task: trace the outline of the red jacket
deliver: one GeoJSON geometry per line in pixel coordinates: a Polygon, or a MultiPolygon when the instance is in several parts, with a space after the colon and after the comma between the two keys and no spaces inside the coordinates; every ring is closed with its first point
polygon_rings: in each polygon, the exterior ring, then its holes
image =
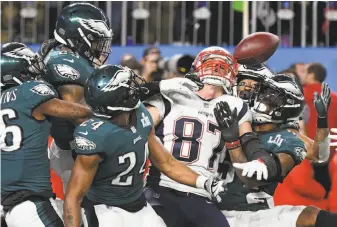
{"type": "MultiPolygon", "coordinates": [[[[282,184],[279,184],[275,192],[274,197],[275,205],[313,205],[325,210],[328,210],[332,212],[337,212],[337,153],[333,150],[336,148],[332,148],[331,151],[332,158],[329,163],[329,172],[331,183],[331,188],[327,198],[325,198],[325,189],[314,178],[314,171],[310,162],[306,158],[302,163],[295,167],[293,169],[284,180],[282,184]]],[[[318,92],[320,95],[321,89],[321,84],[317,84],[305,85],[304,90],[305,101],[310,111],[309,120],[306,125],[307,129],[307,136],[313,140],[316,133],[317,123],[317,114],[313,103],[314,97],[314,92],[318,92]]],[[[328,117],[328,124],[329,128],[337,128],[337,94],[331,92],[331,102],[328,117]]]]}
{"type": "Polygon", "coordinates": [[[275,205],[298,205],[315,206],[321,209],[330,211],[331,212],[337,212],[337,153],[335,153],[333,157],[329,163],[329,173],[331,181],[331,188],[327,198],[325,198],[326,191],[314,178],[314,174],[313,169],[310,162],[306,158],[302,163],[295,167],[293,169],[284,180],[282,184],[281,182],[277,187],[274,194],[274,201],[275,205]]]}
{"type": "MultiPolygon", "coordinates": [[[[307,134],[308,138],[314,139],[316,133],[317,123],[317,114],[314,105],[313,100],[314,102],[314,92],[318,92],[319,95],[321,91],[321,84],[316,83],[318,84],[312,84],[304,86],[304,91],[305,101],[309,108],[310,113],[309,120],[306,124],[307,134]]],[[[332,92],[331,93],[331,102],[328,115],[328,124],[329,128],[337,128],[337,94],[332,92]]]]}

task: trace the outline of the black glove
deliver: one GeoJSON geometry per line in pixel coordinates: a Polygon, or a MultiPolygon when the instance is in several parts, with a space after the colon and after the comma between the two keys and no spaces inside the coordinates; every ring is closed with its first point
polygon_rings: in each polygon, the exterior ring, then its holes
{"type": "Polygon", "coordinates": [[[205,86],[204,85],[200,80],[200,79],[195,72],[190,72],[186,74],[185,77],[185,78],[189,79],[195,83],[196,83],[199,88],[200,89],[201,89],[205,86]]]}
{"type": "Polygon", "coordinates": [[[41,46],[39,50],[38,49],[38,54],[42,59],[48,54],[50,50],[60,44],[54,39],[50,39],[45,41],[44,41],[41,46]]]}
{"type": "Polygon", "coordinates": [[[151,81],[153,82],[149,82],[142,85],[142,92],[140,92],[140,100],[143,101],[144,101],[150,98],[155,95],[160,93],[160,88],[159,83],[161,82],[157,81],[151,81]]]}
{"type": "Polygon", "coordinates": [[[237,110],[235,107],[232,114],[232,112],[227,102],[222,101],[218,103],[217,103],[215,108],[214,109],[214,114],[220,128],[222,137],[225,142],[228,143],[239,141],[239,128],[237,116],[237,110]]]}
{"type": "Polygon", "coordinates": [[[322,91],[320,95],[319,96],[317,92],[314,93],[314,104],[317,114],[317,127],[320,128],[328,128],[328,112],[331,100],[330,88],[328,87],[327,83],[322,82],[322,91]]]}

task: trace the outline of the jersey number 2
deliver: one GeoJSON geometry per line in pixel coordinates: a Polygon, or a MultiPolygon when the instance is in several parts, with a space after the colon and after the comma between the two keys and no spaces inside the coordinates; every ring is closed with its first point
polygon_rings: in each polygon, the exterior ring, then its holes
{"type": "MultiPolygon", "coordinates": [[[[125,154],[118,157],[118,164],[122,165],[125,164],[127,159],[129,159],[129,164],[128,168],[119,174],[116,178],[112,180],[111,184],[114,185],[125,186],[129,186],[133,184],[133,179],[134,175],[133,170],[135,167],[137,163],[137,157],[135,152],[130,152],[125,154]]],[[[143,174],[145,170],[146,161],[149,153],[148,144],[148,143],[145,144],[144,161],[138,173],[139,174],[143,174]]]]}
{"type": "Polygon", "coordinates": [[[23,131],[21,127],[17,125],[5,125],[5,117],[9,118],[7,119],[9,120],[13,120],[18,119],[18,117],[16,111],[12,109],[2,109],[1,111],[0,128],[2,132],[3,130],[3,135],[0,134],[0,143],[1,151],[10,152],[16,151],[16,150],[20,149],[22,143],[23,137],[23,131]],[[12,139],[12,144],[8,144],[8,138],[10,134],[12,139]]]}

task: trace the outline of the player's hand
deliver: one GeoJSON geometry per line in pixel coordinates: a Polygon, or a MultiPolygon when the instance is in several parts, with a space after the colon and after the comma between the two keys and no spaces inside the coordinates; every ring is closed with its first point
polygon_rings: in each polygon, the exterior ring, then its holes
{"type": "Polygon", "coordinates": [[[244,163],[233,163],[233,166],[238,169],[241,169],[242,171],[242,176],[247,176],[245,177],[251,178],[256,172],[257,180],[262,180],[262,178],[265,180],[269,179],[268,178],[268,172],[267,167],[262,160],[255,160],[250,162],[244,163]]]}
{"type": "Polygon", "coordinates": [[[195,72],[190,72],[186,74],[185,77],[186,78],[190,80],[196,84],[198,86],[198,90],[202,89],[204,86],[204,85],[201,81],[200,79],[195,72]]]}
{"type": "Polygon", "coordinates": [[[323,82],[322,85],[322,91],[320,95],[319,96],[317,92],[314,93],[314,104],[317,114],[319,118],[326,118],[327,116],[331,100],[330,88],[329,88],[328,84],[323,82]]]}
{"type": "Polygon", "coordinates": [[[239,139],[239,128],[237,116],[237,110],[238,109],[234,108],[233,113],[231,110],[227,102],[222,101],[218,103],[217,103],[215,108],[214,109],[214,114],[218,124],[220,128],[222,137],[225,142],[231,142],[238,141],[239,139]]]}
{"type": "Polygon", "coordinates": [[[330,142],[330,147],[336,147],[335,151],[336,150],[337,152],[337,132],[337,128],[332,128],[330,129],[332,133],[336,133],[336,134],[330,134],[329,137],[331,140],[335,140],[330,142]]]}
{"type": "Polygon", "coordinates": [[[224,182],[222,181],[217,180],[216,178],[211,177],[205,182],[204,186],[205,190],[209,192],[211,194],[212,198],[216,200],[219,204],[221,202],[221,198],[218,194],[225,191],[224,182]]]}

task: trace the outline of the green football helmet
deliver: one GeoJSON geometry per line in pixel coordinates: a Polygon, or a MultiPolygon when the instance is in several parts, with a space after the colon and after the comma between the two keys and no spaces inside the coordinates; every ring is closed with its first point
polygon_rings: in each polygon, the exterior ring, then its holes
{"type": "Polygon", "coordinates": [[[63,8],[57,20],[54,32],[54,37],[58,42],[67,46],[84,58],[88,60],[93,65],[103,65],[111,52],[111,42],[113,34],[108,18],[102,10],[88,3],[75,3],[63,8]]]}
{"type": "Polygon", "coordinates": [[[145,80],[126,67],[123,67],[119,65],[105,65],[95,69],[95,70],[87,81],[84,90],[84,95],[86,103],[90,106],[95,114],[102,117],[114,117],[123,112],[130,111],[139,107],[140,103],[140,94],[143,92],[147,92],[147,89],[143,87],[145,80]]]}
{"type": "Polygon", "coordinates": [[[28,80],[41,79],[42,75],[46,73],[45,66],[41,58],[37,55],[29,48],[25,44],[16,42],[4,44],[1,48],[1,60],[0,58],[1,66],[1,89],[5,90],[11,87],[19,85],[23,82],[28,80]]]}

